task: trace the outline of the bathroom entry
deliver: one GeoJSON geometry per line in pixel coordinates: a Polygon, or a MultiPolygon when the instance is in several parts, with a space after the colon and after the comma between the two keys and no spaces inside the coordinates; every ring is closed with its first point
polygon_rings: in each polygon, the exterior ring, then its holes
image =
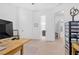
{"type": "Polygon", "coordinates": [[[47,16],[43,15],[41,17],[41,36],[42,40],[45,40],[46,38],[46,17],[47,16]]]}

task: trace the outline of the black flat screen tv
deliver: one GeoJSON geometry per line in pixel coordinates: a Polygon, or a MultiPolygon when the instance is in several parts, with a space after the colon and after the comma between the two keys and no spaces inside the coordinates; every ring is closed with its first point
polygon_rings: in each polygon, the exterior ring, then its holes
{"type": "Polygon", "coordinates": [[[0,39],[12,37],[13,35],[13,23],[11,21],[7,21],[2,19],[0,19],[0,39]]]}

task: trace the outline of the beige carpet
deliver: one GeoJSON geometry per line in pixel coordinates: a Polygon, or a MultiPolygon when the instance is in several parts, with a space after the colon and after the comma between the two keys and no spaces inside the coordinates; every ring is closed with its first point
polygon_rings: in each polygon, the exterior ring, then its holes
{"type": "Polygon", "coordinates": [[[65,54],[64,41],[63,39],[58,39],[56,40],[52,42],[53,41],[47,42],[49,41],[36,40],[32,40],[32,42],[27,46],[26,44],[24,47],[24,55],[64,55],[65,54]]]}
{"type": "MultiPolygon", "coordinates": [[[[29,45],[25,45],[24,48],[24,55],[64,55],[65,54],[65,50],[64,45],[65,47],[64,43],[65,44],[63,39],[58,39],[56,40],[52,42],[53,41],[48,41],[36,40],[32,40],[32,43],[31,41],[29,45]]],[[[20,52],[17,52],[19,53],[16,53],[17,56],[20,52]]]]}

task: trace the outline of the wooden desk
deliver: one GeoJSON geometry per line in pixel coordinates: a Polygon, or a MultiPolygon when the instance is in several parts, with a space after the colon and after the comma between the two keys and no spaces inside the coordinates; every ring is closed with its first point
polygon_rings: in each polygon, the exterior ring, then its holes
{"type": "Polygon", "coordinates": [[[75,43],[73,43],[72,46],[72,54],[74,55],[78,55],[79,51],[79,44],[75,43]]]}
{"type": "Polygon", "coordinates": [[[16,53],[18,51],[20,51],[20,54],[23,55],[23,45],[25,44],[29,44],[27,43],[31,41],[32,40],[25,39],[21,39],[19,40],[8,40],[2,43],[7,47],[7,48],[3,50],[0,51],[0,55],[12,55],[16,53]]]}

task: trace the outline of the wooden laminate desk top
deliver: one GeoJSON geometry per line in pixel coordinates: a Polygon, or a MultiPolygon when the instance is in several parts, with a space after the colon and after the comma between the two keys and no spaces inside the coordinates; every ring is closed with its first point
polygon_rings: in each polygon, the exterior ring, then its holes
{"type": "Polygon", "coordinates": [[[74,44],[73,42],[72,47],[78,51],[79,51],[79,44],[75,43],[74,44]]]}
{"type": "Polygon", "coordinates": [[[21,39],[17,40],[9,40],[3,41],[2,45],[6,46],[7,48],[3,50],[0,51],[0,55],[4,55],[8,53],[21,46],[25,44],[26,43],[27,45],[29,41],[32,41],[29,39],[30,40],[26,39],[21,39]]]}

